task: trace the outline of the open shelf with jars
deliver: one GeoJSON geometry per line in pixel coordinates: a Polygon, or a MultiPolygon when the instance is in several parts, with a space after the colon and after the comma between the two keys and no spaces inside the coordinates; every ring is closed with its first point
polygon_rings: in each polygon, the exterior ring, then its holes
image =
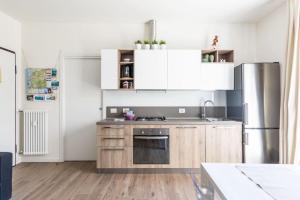
{"type": "Polygon", "coordinates": [[[134,50],[119,50],[119,89],[134,89],[134,50]]]}
{"type": "Polygon", "coordinates": [[[234,51],[232,50],[202,50],[202,62],[205,63],[233,63],[234,61],[234,51]]]}

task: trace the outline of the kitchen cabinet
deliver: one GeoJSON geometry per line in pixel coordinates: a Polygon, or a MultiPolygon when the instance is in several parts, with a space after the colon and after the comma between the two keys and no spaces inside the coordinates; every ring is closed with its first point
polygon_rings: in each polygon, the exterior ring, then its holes
{"type": "Polygon", "coordinates": [[[129,125],[123,126],[125,125],[105,125],[101,126],[97,126],[97,169],[104,168],[127,168],[131,166],[132,160],[132,142],[131,129],[129,125]]]}
{"type": "Polygon", "coordinates": [[[168,89],[200,89],[201,83],[200,74],[201,76],[201,50],[168,50],[168,89]]]}
{"type": "Polygon", "coordinates": [[[101,89],[117,89],[119,88],[118,83],[118,68],[119,70],[118,63],[118,50],[116,49],[104,49],[106,50],[101,50],[101,89]]]}
{"type": "Polygon", "coordinates": [[[102,135],[98,135],[97,138],[97,142],[98,146],[105,147],[112,147],[119,146],[123,147],[125,146],[129,146],[132,142],[131,138],[128,136],[127,136],[109,135],[106,136],[102,135]]]}
{"type": "Polygon", "coordinates": [[[200,77],[201,83],[201,89],[204,90],[233,90],[234,88],[234,63],[202,63],[201,66],[201,73],[200,77]]]}
{"type": "Polygon", "coordinates": [[[233,51],[218,51],[219,53],[217,59],[225,58],[231,62],[215,62],[209,63],[201,62],[202,57],[206,52],[201,52],[201,50],[128,50],[106,49],[101,51],[101,89],[111,90],[116,89],[124,89],[123,82],[127,81],[131,83],[130,89],[143,90],[226,90],[230,90],[234,89],[234,69],[233,56],[233,51]],[[122,67],[129,65],[130,65],[131,73],[129,77],[124,77],[120,74],[122,71],[122,67]],[[129,62],[124,62],[122,58],[123,53],[125,55],[124,58],[129,56],[132,60],[129,62]]]}
{"type": "Polygon", "coordinates": [[[151,89],[162,90],[167,89],[167,51],[165,50],[135,50],[134,54],[135,64],[134,76],[135,78],[135,89],[151,89]]]}
{"type": "Polygon", "coordinates": [[[214,162],[235,163],[242,163],[242,129],[241,125],[207,125],[206,128],[206,162],[214,162]]]}
{"type": "Polygon", "coordinates": [[[201,164],[205,162],[242,163],[242,128],[241,124],[234,124],[218,125],[214,124],[192,125],[158,125],[101,125],[97,126],[97,169],[114,168],[158,168],[199,169],[201,164]],[[170,164],[133,164],[133,128],[169,128],[169,140],[170,160],[170,164]]]}
{"type": "Polygon", "coordinates": [[[171,147],[171,164],[173,168],[200,168],[201,162],[205,162],[205,125],[181,125],[179,126],[172,126],[170,138],[171,142],[170,149],[171,147]]]}
{"type": "Polygon", "coordinates": [[[130,152],[128,147],[98,147],[97,158],[97,168],[127,168],[130,164],[132,162],[131,160],[131,156],[129,152],[130,152]]]}

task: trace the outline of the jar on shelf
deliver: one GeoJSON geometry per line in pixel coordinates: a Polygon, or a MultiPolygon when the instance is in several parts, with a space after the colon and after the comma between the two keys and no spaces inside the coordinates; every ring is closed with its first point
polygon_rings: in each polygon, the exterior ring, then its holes
{"type": "Polygon", "coordinates": [[[122,84],[122,88],[127,89],[129,88],[129,82],[128,81],[124,81],[122,84]]]}

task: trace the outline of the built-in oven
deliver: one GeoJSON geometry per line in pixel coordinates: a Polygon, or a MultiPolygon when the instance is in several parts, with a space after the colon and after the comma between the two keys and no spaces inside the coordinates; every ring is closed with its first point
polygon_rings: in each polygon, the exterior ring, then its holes
{"type": "Polygon", "coordinates": [[[169,138],[169,129],[167,128],[134,128],[133,131],[133,164],[169,164],[170,162],[169,138]]]}

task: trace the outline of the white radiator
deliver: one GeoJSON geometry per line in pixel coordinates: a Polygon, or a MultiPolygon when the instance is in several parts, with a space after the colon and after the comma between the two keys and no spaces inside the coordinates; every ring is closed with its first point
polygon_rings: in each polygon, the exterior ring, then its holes
{"type": "Polygon", "coordinates": [[[48,154],[48,113],[45,111],[38,111],[26,110],[22,112],[24,112],[23,123],[24,127],[23,146],[23,155],[43,155],[48,154]]]}

